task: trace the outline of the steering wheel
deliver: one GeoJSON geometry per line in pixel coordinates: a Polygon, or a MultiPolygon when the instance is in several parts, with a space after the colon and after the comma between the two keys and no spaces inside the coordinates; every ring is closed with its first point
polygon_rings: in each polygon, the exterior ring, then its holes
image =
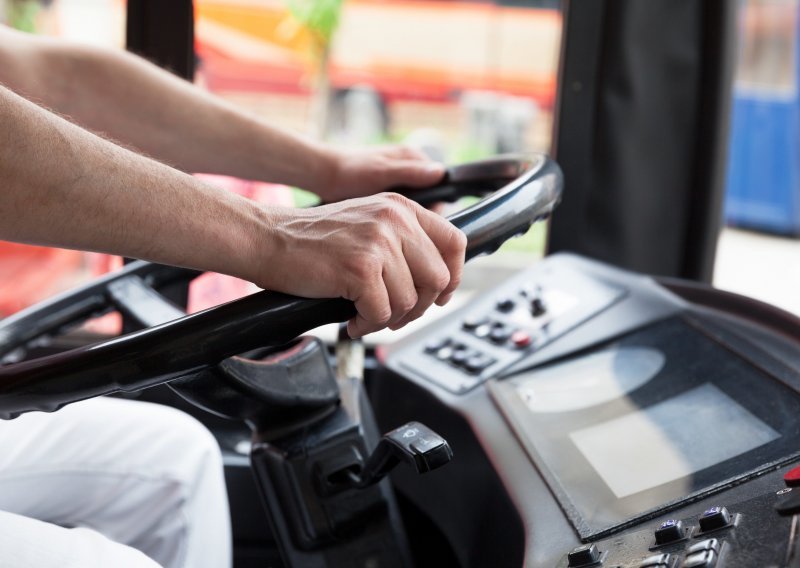
{"type": "MultiPolygon", "coordinates": [[[[266,290],[189,316],[159,293],[167,287],[188,282],[200,272],[138,261],[81,287],[36,305],[0,322],[0,359],[8,363],[0,368],[0,418],[8,419],[29,411],[54,411],[69,403],[112,393],[134,391],[203,372],[236,355],[261,347],[282,345],[306,331],[325,324],[346,321],[356,314],[353,303],[344,299],[307,299],[266,290]],[[46,357],[16,362],[30,344],[60,334],[89,318],[116,310],[146,329],[46,357]]],[[[468,241],[466,260],[495,251],[505,240],[525,232],[534,222],[547,217],[560,200],[563,176],[555,162],[541,155],[503,157],[451,167],[441,185],[407,193],[421,203],[454,200],[462,196],[491,193],[473,205],[447,218],[466,234],[468,241]]]]}

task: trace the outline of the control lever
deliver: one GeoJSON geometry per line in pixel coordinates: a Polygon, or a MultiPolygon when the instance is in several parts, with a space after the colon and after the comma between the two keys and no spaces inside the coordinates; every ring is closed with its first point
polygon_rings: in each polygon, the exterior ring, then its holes
{"type": "Polygon", "coordinates": [[[349,470],[348,476],[354,487],[361,488],[367,487],[378,482],[400,463],[406,463],[410,465],[420,474],[429,472],[446,464],[452,459],[453,453],[447,441],[425,425],[418,422],[410,422],[383,435],[376,448],[367,459],[360,473],[349,470]]]}

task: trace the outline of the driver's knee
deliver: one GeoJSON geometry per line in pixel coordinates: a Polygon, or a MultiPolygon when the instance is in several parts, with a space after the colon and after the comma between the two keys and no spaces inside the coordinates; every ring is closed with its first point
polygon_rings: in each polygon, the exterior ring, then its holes
{"type": "Polygon", "coordinates": [[[89,526],[113,540],[139,549],[166,568],[191,567],[223,567],[231,565],[230,522],[221,453],[212,434],[195,419],[177,410],[160,405],[116,399],[101,398],[71,405],[52,415],[33,413],[2,425],[0,438],[0,509],[64,526],[89,526]]]}
{"type": "Polygon", "coordinates": [[[0,511],[0,566],[7,568],[105,568],[110,566],[132,568],[159,568],[159,564],[140,551],[128,546],[112,541],[94,530],[83,528],[70,529],[22,516],[0,511]]]}

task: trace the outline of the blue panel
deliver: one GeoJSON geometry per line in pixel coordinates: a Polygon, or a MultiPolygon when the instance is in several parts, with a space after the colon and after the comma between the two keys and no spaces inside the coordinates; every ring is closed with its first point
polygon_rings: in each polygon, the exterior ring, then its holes
{"type": "Polygon", "coordinates": [[[728,222],[735,225],[766,230],[786,234],[800,234],[800,144],[798,140],[800,113],[800,103],[795,96],[788,100],[767,99],[750,93],[746,94],[737,93],[734,99],[731,135],[731,147],[728,170],[728,182],[725,215],[728,222]]]}

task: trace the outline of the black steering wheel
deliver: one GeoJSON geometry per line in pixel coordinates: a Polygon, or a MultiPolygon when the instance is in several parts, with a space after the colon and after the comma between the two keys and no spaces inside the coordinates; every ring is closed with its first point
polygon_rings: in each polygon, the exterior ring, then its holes
{"type": "MultiPolygon", "coordinates": [[[[193,376],[240,353],[267,346],[282,345],[306,331],[325,324],[346,321],[357,313],[352,302],[344,299],[309,299],[265,291],[188,316],[158,292],[170,286],[185,283],[199,275],[196,271],[138,261],[83,286],[25,310],[0,322],[0,359],[7,363],[0,367],[0,418],[8,419],[29,411],[54,411],[70,403],[102,395],[139,390],[179,378],[193,376]],[[59,334],[89,318],[115,310],[146,328],[96,344],[50,356],[18,362],[28,345],[59,334]]],[[[562,175],[555,162],[541,155],[503,157],[452,167],[441,185],[407,194],[421,203],[456,200],[460,196],[490,194],[475,204],[447,218],[467,235],[466,259],[495,251],[507,239],[523,233],[536,221],[547,217],[561,198],[562,175]]]]}

